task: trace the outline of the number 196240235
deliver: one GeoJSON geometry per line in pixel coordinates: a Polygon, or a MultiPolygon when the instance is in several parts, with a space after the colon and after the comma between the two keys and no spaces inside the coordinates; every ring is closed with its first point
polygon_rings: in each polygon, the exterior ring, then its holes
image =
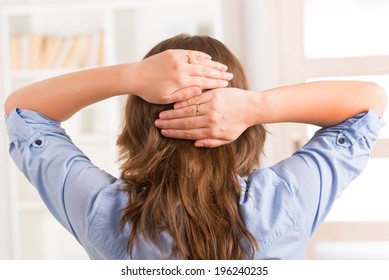
{"type": "Polygon", "coordinates": [[[215,275],[219,276],[224,275],[243,275],[247,276],[251,275],[260,276],[258,275],[264,276],[268,275],[269,271],[268,272],[268,267],[216,267],[215,270],[215,275]]]}

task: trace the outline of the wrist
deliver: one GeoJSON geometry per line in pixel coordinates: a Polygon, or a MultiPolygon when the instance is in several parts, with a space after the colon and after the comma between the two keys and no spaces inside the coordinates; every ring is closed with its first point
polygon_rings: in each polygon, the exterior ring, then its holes
{"type": "Polygon", "coordinates": [[[247,123],[248,127],[259,124],[264,124],[265,122],[265,109],[266,109],[264,105],[265,103],[265,94],[262,92],[258,92],[250,91],[248,92],[247,105],[246,103],[247,112],[246,117],[247,115],[247,123]]]}
{"type": "Polygon", "coordinates": [[[122,94],[128,94],[139,95],[139,88],[138,84],[140,80],[139,75],[137,69],[137,65],[138,61],[133,63],[129,63],[121,64],[117,65],[118,69],[119,84],[121,89],[122,94]]]}

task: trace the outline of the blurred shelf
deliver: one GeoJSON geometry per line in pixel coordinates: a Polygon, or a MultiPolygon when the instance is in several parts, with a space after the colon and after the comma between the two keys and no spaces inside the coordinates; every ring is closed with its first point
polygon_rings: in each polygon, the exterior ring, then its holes
{"type": "MultiPolygon", "coordinates": [[[[87,2],[59,0],[55,2],[39,2],[31,4],[2,6],[0,11],[1,41],[0,71],[4,78],[0,86],[3,100],[6,94],[31,83],[51,77],[88,68],[92,65],[110,65],[140,60],[150,47],[162,40],[180,33],[205,34],[222,39],[221,0],[159,0],[87,1],[87,2]],[[45,45],[53,37],[74,42],[83,37],[84,49],[87,39],[90,47],[93,43],[99,46],[89,50],[88,60],[84,58],[75,63],[60,63],[69,49],[58,42],[57,51],[50,54],[44,52],[51,49],[45,45]],[[30,59],[34,60],[39,53],[40,63],[32,63],[30,59]],[[96,54],[99,49],[97,58],[90,53],[96,54]],[[59,59],[54,62],[49,57],[59,59]],[[22,44],[20,36],[24,36],[22,44]],[[80,67],[67,67],[75,65],[80,67]]],[[[72,236],[56,222],[44,205],[36,191],[12,163],[7,168],[7,182],[12,220],[9,235],[14,236],[10,247],[13,248],[12,256],[17,259],[34,259],[57,258],[66,255],[77,255],[81,247],[72,236]]],[[[116,137],[120,129],[124,98],[112,98],[89,106],[61,124],[75,143],[95,165],[115,176],[119,175],[116,159],[116,137]]],[[[6,144],[6,135],[0,135],[6,144]]]]}

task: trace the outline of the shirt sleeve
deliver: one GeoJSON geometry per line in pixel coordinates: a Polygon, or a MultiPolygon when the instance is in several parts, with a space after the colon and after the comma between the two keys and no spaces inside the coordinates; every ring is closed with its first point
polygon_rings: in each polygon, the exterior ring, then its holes
{"type": "Polygon", "coordinates": [[[73,143],[59,123],[39,113],[28,110],[15,109],[5,118],[9,137],[9,152],[16,165],[36,188],[45,204],[56,219],[83,244],[88,228],[88,222],[92,217],[97,207],[99,199],[99,193],[106,187],[114,183],[117,179],[93,165],[90,161],[73,143]]]}
{"type": "Polygon", "coordinates": [[[374,109],[366,113],[362,113],[344,122],[334,126],[318,130],[310,141],[289,158],[277,164],[271,168],[280,178],[286,182],[296,199],[303,222],[304,230],[310,237],[323,221],[329,212],[333,204],[335,199],[339,197],[344,189],[362,172],[366,165],[373,147],[384,124],[383,120],[374,109]]]}

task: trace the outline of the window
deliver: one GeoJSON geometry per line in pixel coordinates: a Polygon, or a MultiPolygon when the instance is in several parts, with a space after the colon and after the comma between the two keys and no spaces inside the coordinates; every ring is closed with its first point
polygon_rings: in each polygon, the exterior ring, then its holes
{"type": "Polygon", "coordinates": [[[389,26],[389,1],[381,0],[304,0],[304,47],[305,55],[310,58],[341,57],[352,57],[389,55],[389,36],[387,36],[387,26],[389,26]]]}
{"type": "MultiPolygon", "coordinates": [[[[282,83],[296,83],[313,80],[336,79],[346,79],[374,81],[380,85],[389,93],[389,38],[386,31],[389,24],[389,1],[379,0],[307,0],[285,1],[279,0],[279,30],[281,43],[280,52],[280,60],[282,83]]],[[[361,259],[372,258],[389,258],[388,250],[384,249],[377,253],[377,248],[388,248],[389,242],[389,206],[386,200],[389,194],[389,174],[386,169],[389,164],[389,112],[384,117],[387,125],[382,131],[365,170],[344,192],[335,204],[325,222],[313,237],[308,254],[308,258],[357,258],[361,259]]],[[[311,136],[316,127],[307,126],[307,138],[311,136]]]]}

